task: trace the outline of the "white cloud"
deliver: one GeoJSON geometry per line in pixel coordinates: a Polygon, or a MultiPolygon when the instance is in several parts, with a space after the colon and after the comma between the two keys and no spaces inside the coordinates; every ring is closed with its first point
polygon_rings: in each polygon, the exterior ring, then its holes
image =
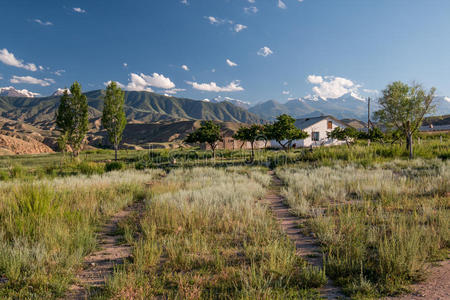
{"type": "Polygon", "coordinates": [[[367,89],[363,89],[363,92],[373,94],[377,94],[380,92],[377,90],[367,89]]]}
{"type": "Polygon", "coordinates": [[[189,71],[190,70],[188,66],[186,65],[182,65],[181,68],[186,71],[189,71]]]}
{"type": "Polygon", "coordinates": [[[312,90],[315,96],[320,98],[324,100],[331,99],[335,99],[341,97],[346,94],[350,94],[354,97],[360,100],[365,100],[359,94],[359,89],[361,86],[356,84],[352,81],[348,79],[340,77],[331,76],[327,76],[323,77],[321,76],[311,75],[307,78],[310,83],[317,85],[312,88],[312,90]]]}
{"type": "Polygon", "coordinates": [[[10,82],[12,83],[19,84],[23,83],[24,84],[32,84],[44,86],[50,86],[50,85],[55,83],[56,82],[52,79],[48,78],[41,79],[35,78],[31,76],[15,76],[15,74],[11,80],[10,78],[10,82]]]}
{"type": "Polygon", "coordinates": [[[148,85],[153,87],[165,89],[170,89],[175,88],[175,84],[168,78],[161,74],[155,73],[151,75],[146,75],[142,73],[141,72],[141,77],[146,81],[148,85]]]}
{"type": "Polygon", "coordinates": [[[125,61],[123,64],[123,67],[127,68],[128,66],[128,65],[125,61]]]}
{"type": "Polygon", "coordinates": [[[282,9],[286,9],[287,7],[285,3],[281,0],[278,0],[278,7],[282,9]]]}
{"type": "Polygon", "coordinates": [[[234,31],[237,32],[239,32],[247,28],[247,26],[245,25],[240,24],[236,24],[234,27],[234,31]]]}
{"type": "Polygon", "coordinates": [[[450,102],[450,97],[446,97],[448,96],[444,97],[444,100],[448,102],[450,102]]]}
{"type": "Polygon", "coordinates": [[[161,74],[155,73],[151,75],[147,75],[142,73],[140,74],[130,73],[130,81],[127,86],[127,89],[131,90],[142,91],[147,91],[151,92],[153,91],[151,87],[165,89],[169,90],[175,88],[175,84],[168,78],[161,74]]]}
{"type": "Polygon", "coordinates": [[[0,49],[0,62],[3,62],[4,64],[16,67],[25,69],[31,71],[37,71],[37,66],[33,63],[24,63],[23,61],[16,58],[13,53],[8,52],[8,51],[5,47],[4,49],[0,49]]]}
{"type": "Polygon", "coordinates": [[[244,10],[245,13],[250,14],[252,13],[255,14],[258,12],[258,8],[254,6],[249,6],[251,7],[245,7],[244,10]]]}
{"type": "Polygon", "coordinates": [[[253,0],[248,0],[249,3],[255,3],[257,1],[253,0]]]}
{"type": "Polygon", "coordinates": [[[235,67],[239,65],[234,62],[228,59],[226,59],[226,63],[231,67],[235,67]]]}
{"type": "Polygon", "coordinates": [[[74,12],[81,13],[86,13],[86,10],[83,9],[78,7],[74,7],[73,10],[74,12]]]}
{"type": "Polygon", "coordinates": [[[62,69],[60,70],[58,70],[52,73],[58,76],[62,76],[62,72],[63,73],[66,71],[62,69]]]}
{"type": "MultiPolygon", "coordinates": [[[[115,81],[115,82],[119,88],[124,89],[125,87],[126,86],[121,83],[117,81],[115,81]]],[[[111,84],[112,81],[110,80],[106,82],[104,82],[105,87],[106,85],[107,87],[110,83],[111,84]]]]}
{"type": "Polygon", "coordinates": [[[217,72],[215,71],[217,70],[213,68],[211,71],[213,73],[217,72]]]}
{"type": "Polygon", "coordinates": [[[149,86],[145,80],[140,75],[133,73],[131,73],[130,76],[130,81],[127,86],[128,91],[129,90],[136,91],[144,91],[153,92],[153,91],[149,86]]]}
{"type": "Polygon", "coordinates": [[[282,91],[282,94],[285,95],[289,95],[290,93],[290,91],[282,91]]]}
{"type": "Polygon", "coordinates": [[[307,78],[308,81],[313,84],[319,84],[323,82],[323,80],[322,76],[311,75],[310,74],[307,78]]]}
{"type": "Polygon", "coordinates": [[[185,5],[188,5],[189,4],[187,0],[181,0],[180,2],[185,5]]]}
{"type": "Polygon", "coordinates": [[[47,21],[43,21],[39,19],[34,19],[34,23],[35,22],[41,25],[46,26],[51,26],[54,24],[51,22],[47,21]]]}
{"type": "Polygon", "coordinates": [[[173,89],[165,90],[164,92],[169,95],[174,95],[178,93],[179,92],[186,91],[186,89],[179,89],[175,88],[173,89]]]}
{"type": "Polygon", "coordinates": [[[187,83],[191,85],[194,89],[203,91],[214,92],[233,92],[242,91],[245,89],[241,86],[239,81],[232,81],[231,83],[226,86],[222,87],[218,86],[215,82],[206,83],[188,82],[187,83]]]}
{"type": "Polygon", "coordinates": [[[221,24],[225,22],[226,21],[212,16],[207,16],[205,17],[210,23],[211,24],[215,25],[217,24],[221,24]]]}
{"type": "Polygon", "coordinates": [[[273,52],[273,51],[268,47],[266,46],[262,48],[256,53],[261,56],[266,57],[274,53],[273,52]]]}
{"type": "Polygon", "coordinates": [[[4,79],[3,78],[2,74],[0,74],[0,80],[4,79]]]}

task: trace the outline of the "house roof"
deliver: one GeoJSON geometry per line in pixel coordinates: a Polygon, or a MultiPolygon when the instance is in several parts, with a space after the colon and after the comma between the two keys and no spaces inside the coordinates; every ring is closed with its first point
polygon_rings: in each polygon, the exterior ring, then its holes
{"type": "Polygon", "coordinates": [[[307,118],[297,119],[294,124],[297,128],[302,129],[302,130],[307,128],[325,119],[333,120],[335,122],[339,124],[344,127],[348,127],[350,125],[348,125],[334,117],[327,115],[329,116],[324,116],[307,118]]]}

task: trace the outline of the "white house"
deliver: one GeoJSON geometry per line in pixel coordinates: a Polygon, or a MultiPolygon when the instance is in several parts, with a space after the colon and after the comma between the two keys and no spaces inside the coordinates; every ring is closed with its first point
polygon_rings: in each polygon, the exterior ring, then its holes
{"type": "MultiPolygon", "coordinates": [[[[295,126],[300,129],[301,129],[309,134],[308,138],[301,140],[294,140],[290,146],[298,148],[301,147],[306,147],[327,146],[345,144],[345,141],[341,141],[334,139],[328,138],[328,134],[332,131],[337,127],[345,128],[349,127],[348,125],[335,118],[331,116],[321,116],[317,117],[298,119],[295,122],[295,126]]],[[[270,143],[271,147],[278,148],[282,148],[277,142],[272,140],[270,143]]],[[[287,141],[281,141],[284,143],[287,141]]]]}

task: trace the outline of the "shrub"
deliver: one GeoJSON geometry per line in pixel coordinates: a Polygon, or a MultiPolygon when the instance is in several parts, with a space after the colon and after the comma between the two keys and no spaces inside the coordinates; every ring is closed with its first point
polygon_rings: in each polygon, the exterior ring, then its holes
{"type": "Polygon", "coordinates": [[[105,165],[105,172],[109,172],[123,169],[124,168],[124,164],[122,162],[114,161],[115,162],[110,162],[105,165]]]}
{"type": "Polygon", "coordinates": [[[95,163],[91,162],[82,162],[77,165],[77,170],[78,168],[79,172],[85,175],[91,175],[100,174],[104,173],[104,168],[102,164],[95,163]]]}
{"type": "Polygon", "coordinates": [[[16,166],[12,166],[9,170],[10,176],[10,178],[16,179],[23,178],[25,174],[23,167],[19,165],[14,165],[16,166]]]}

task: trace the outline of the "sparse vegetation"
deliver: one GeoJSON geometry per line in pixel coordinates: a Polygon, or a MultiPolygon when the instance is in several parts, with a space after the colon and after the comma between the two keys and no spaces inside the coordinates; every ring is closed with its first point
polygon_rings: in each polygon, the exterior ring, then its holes
{"type": "Polygon", "coordinates": [[[134,201],[145,198],[148,192],[143,183],[154,179],[161,171],[140,171],[112,172],[105,175],[82,176],[39,180],[32,182],[24,181],[0,182],[0,279],[0,299],[29,299],[33,298],[46,299],[62,297],[82,261],[84,256],[96,248],[96,229],[108,216],[134,201]]]}
{"type": "Polygon", "coordinates": [[[450,180],[449,163],[438,160],[419,160],[407,162],[397,160],[367,168],[352,166],[342,167],[338,166],[311,168],[280,168],[277,173],[286,183],[285,194],[291,206],[297,214],[309,218],[308,232],[313,232],[321,241],[326,257],[326,266],[327,274],[343,287],[345,292],[356,298],[377,297],[396,294],[407,289],[408,284],[424,278],[424,268],[426,263],[447,258],[450,242],[450,211],[449,184],[450,180]]]}
{"type": "Polygon", "coordinates": [[[260,298],[281,299],[296,299],[301,298],[314,299],[318,297],[313,288],[321,286],[326,280],[323,272],[307,265],[300,257],[296,256],[293,245],[282,232],[265,207],[255,201],[264,195],[264,187],[271,181],[269,176],[255,169],[234,168],[228,169],[196,168],[173,170],[161,182],[155,182],[152,187],[153,197],[146,201],[146,209],[143,215],[137,215],[122,225],[125,236],[134,249],[132,264],[117,269],[113,277],[109,282],[105,296],[121,298],[131,294],[136,298],[168,297],[170,299],[203,299],[218,298],[231,299],[256,299],[260,298]]]}
{"type": "Polygon", "coordinates": [[[81,152],[78,162],[61,154],[0,157],[0,298],[54,298],[63,297],[84,257],[97,248],[96,230],[113,213],[134,201],[145,199],[145,209],[120,224],[120,233],[133,250],[132,260],[117,268],[98,298],[123,297],[211,298],[219,295],[224,298],[318,298],[317,288],[325,282],[324,271],[313,268],[296,256],[292,244],[282,232],[268,211],[258,200],[268,187],[271,178],[265,173],[267,166],[278,167],[277,171],[286,183],[284,191],[294,212],[309,219],[304,232],[313,233],[321,241],[326,259],[326,273],[354,298],[369,298],[402,293],[412,281],[423,279],[423,268],[429,262],[447,258],[449,243],[449,162],[449,135],[420,135],[416,149],[419,160],[408,160],[408,152],[403,145],[357,142],[350,148],[343,146],[288,151],[255,150],[253,165],[247,165],[250,151],[217,150],[215,160],[211,151],[185,150],[119,151],[121,161],[111,162],[112,150],[96,150],[81,152]],[[169,174],[160,180],[161,169],[169,170],[169,174]]]}

